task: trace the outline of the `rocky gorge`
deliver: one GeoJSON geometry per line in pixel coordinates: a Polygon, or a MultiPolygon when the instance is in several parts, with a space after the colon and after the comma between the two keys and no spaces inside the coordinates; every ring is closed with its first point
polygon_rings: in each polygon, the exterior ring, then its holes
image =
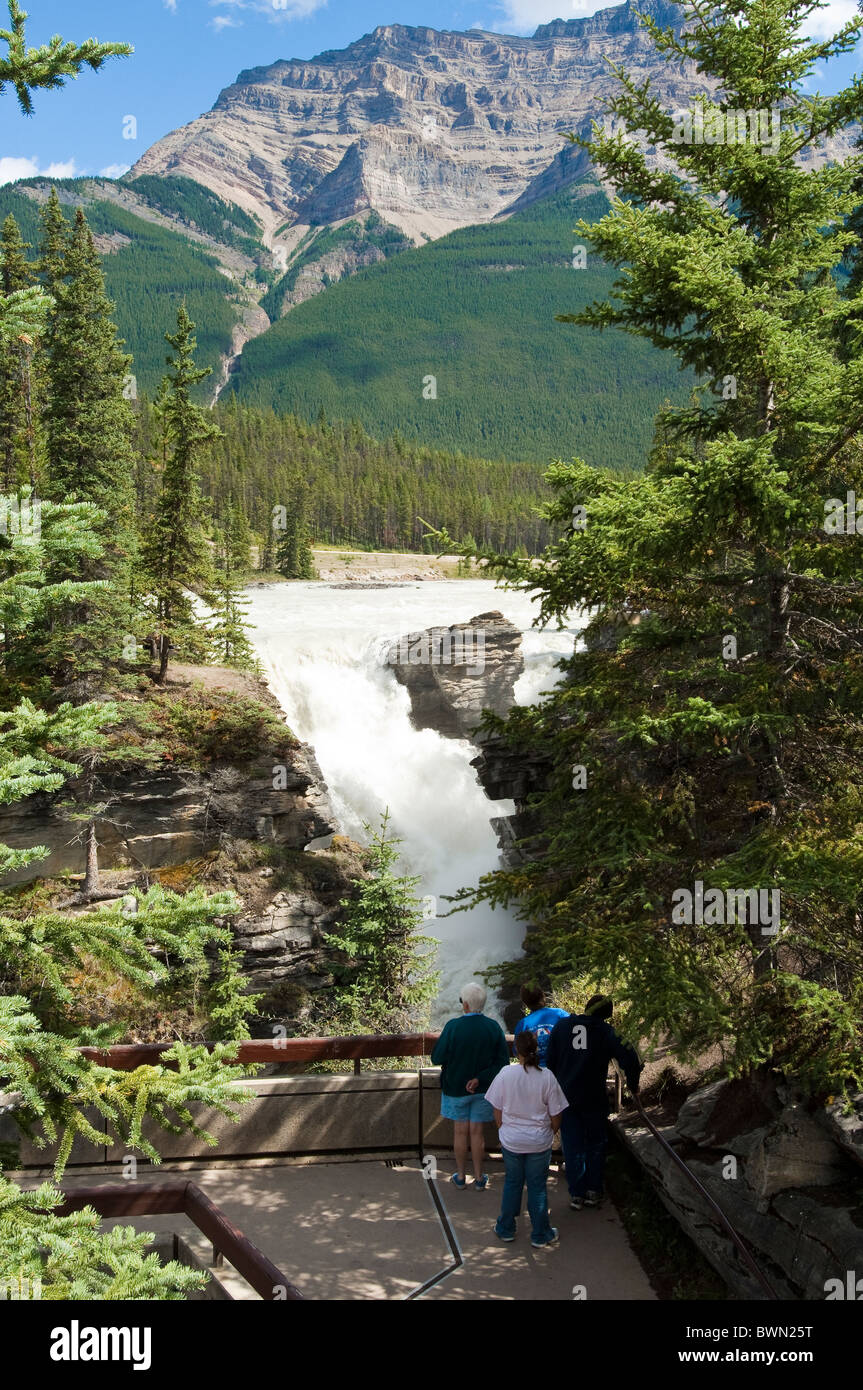
{"type": "MultiPolygon", "coordinates": [[[[202,759],[200,745],[189,746],[185,760],[163,750],[159,766],[137,767],[133,758],[100,773],[98,839],[103,886],[112,896],[156,881],[179,890],[194,883],[235,892],[243,905],[232,923],[249,991],[260,995],[258,1032],[280,1023],[301,1033],[333,981],[326,938],[365,872],[361,846],[337,832],[336,816],[313,748],[292,736],[270,691],[259,681],[226,669],[185,667],[176,669],[167,696],[195,709],[195,721],[205,724],[231,700],[242,700],[262,714],[252,745],[230,757],[216,743],[202,759]]],[[[716,1056],[689,1068],[670,1065],[668,1056],[647,1064],[642,1086],[644,1104],[661,1133],[731,1220],[782,1298],[822,1299],[838,1273],[863,1269],[863,1096],[847,1104],[806,1099],[773,1070],[734,1080],[722,1077],[716,1056]]],[[[494,609],[463,622],[403,634],[391,644],[393,674],[409,695],[413,725],[478,747],[473,765],[490,801],[514,799],[515,813],[495,821],[502,850],[512,863],[521,852],[513,842],[536,827],[525,800],[541,787],[549,769],[476,730],[483,707],[504,715],[512,706],[524,664],[522,633],[494,609]],[[411,655],[444,652],[447,644],[471,661],[411,660],[411,655]],[[482,633],[482,664],[476,660],[482,633]]],[[[631,1110],[626,1110],[612,1120],[617,1136],[650,1177],[663,1203],[739,1299],[762,1296],[713,1211],[631,1110]]],[[[56,900],[81,878],[85,852],[77,812],[93,789],[75,781],[57,794],[33,797],[0,814],[0,838],[17,846],[41,842],[51,851],[48,861],[25,872],[30,877],[48,874],[56,900]]]]}
{"type": "MultiPolygon", "coordinates": [[[[360,844],[338,832],[337,816],[313,748],[291,734],[275,696],[263,681],[228,668],[173,666],[163,696],[150,691],[127,692],[121,706],[122,723],[94,781],[92,772],[72,778],[59,792],[39,794],[0,809],[0,837],[13,848],[43,845],[49,856],[10,877],[10,884],[45,879],[55,904],[69,901],[69,891],[80,888],[86,866],[85,811],[98,795],[96,825],[100,886],[107,898],[156,882],[180,891],[198,882],[209,891],[232,889],[243,905],[233,924],[249,992],[259,995],[259,1018],[302,1029],[310,1009],[332,982],[325,936],[365,872],[360,844]],[[131,716],[143,706],[150,721],[153,695],[161,741],[144,756],[131,716]],[[182,738],[164,737],[164,719],[169,711],[181,711],[182,738]],[[249,728],[240,746],[233,731],[238,718],[249,728]],[[221,722],[231,733],[220,736],[221,722]]],[[[482,632],[483,658],[480,668],[427,664],[392,665],[394,678],[408,687],[418,728],[433,728],[454,738],[468,738],[486,706],[502,714],[513,704],[515,682],[523,668],[520,631],[497,611],[431,633],[432,638],[482,632]]],[[[74,691],[75,698],[92,698],[93,690],[74,691]]]]}

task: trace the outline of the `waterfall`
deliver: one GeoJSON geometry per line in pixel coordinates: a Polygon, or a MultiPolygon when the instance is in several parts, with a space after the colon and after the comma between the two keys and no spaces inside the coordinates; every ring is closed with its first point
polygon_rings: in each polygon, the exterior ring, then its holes
{"type": "Polygon", "coordinates": [[[433,899],[438,911],[424,926],[424,933],[439,940],[440,995],[432,1011],[436,1023],[458,1011],[459,989],[482,969],[519,954],[525,927],[511,913],[484,905],[446,918],[446,896],[474,883],[500,861],[490,817],[513,813],[511,801],[490,802],[469,763],[477,752],[470,743],[411,727],[409,695],[379,658],[382,640],[435,625],[451,625],[496,607],[524,631],[525,670],[515,690],[519,703],[530,703],[557,680],[554,663],[573,649],[573,630],[537,632],[529,627],[536,608],[526,594],[497,592],[486,580],[453,580],[372,590],[335,590],[322,583],[293,583],[248,590],[252,636],[270,686],[295,734],[314,747],[342,833],[366,842],[366,823],[377,829],[383,809],[389,807],[391,833],[402,840],[400,871],[420,877],[416,895],[433,899]]]}

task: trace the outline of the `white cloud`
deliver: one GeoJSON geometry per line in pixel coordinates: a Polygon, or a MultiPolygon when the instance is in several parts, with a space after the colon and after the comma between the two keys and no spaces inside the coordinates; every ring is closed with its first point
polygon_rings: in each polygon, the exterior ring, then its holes
{"type": "Polygon", "coordinates": [[[241,27],[242,21],[236,19],[229,16],[224,15],[215,17],[210,23],[212,28],[217,32],[219,32],[226,28],[232,28],[241,27]]]}
{"type": "Polygon", "coordinates": [[[568,20],[588,16],[609,7],[613,0],[502,0],[498,7],[503,13],[503,24],[495,24],[494,29],[523,34],[531,34],[540,25],[556,19],[568,20]]]}
{"type": "MultiPolygon", "coordinates": [[[[496,7],[502,14],[502,21],[494,24],[494,30],[524,34],[531,34],[538,25],[557,19],[567,20],[591,15],[614,4],[616,0],[499,0],[496,7]]],[[[823,9],[815,9],[805,21],[804,32],[810,37],[822,39],[831,35],[859,13],[855,0],[829,0],[823,9]]]]}
{"type": "Polygon", "coordinates": [[[131,166],[127,163],[117,163],[111,164],[100,170],[100,176],[111,179],[117,179],[126,172],[131,166]]]}
{"type": "Polygon", "coordinates": [[[164,6],[166,9],[173,13],[177,13],[177,0],[163,0],[164,6]]]}
{"type": "Polygon", "coordinates": [[[80,176],[84,172],[77,167],[74,159],[50,163],[42,169],[37,158],[4,156],[0,158],[0,186],[17,180],[41,176],[60,179],[80,176]]]}
{"type": "MultiPolygon", "coordinates": [[[[233,11],[246,11],[266,16],[276,23],[305,18],[326,5],[327,0],[209,0],[210,5],[222,7],[233,11]]],[[[237,21],[228,21],[221,23],[214,21],[213,26],[219,28],[234,27],[237,21]]]]}
{"type": "Polygon", "coordinates": [[[820,39],[828,38],[850,20],[860,15],[855,0],[830,0],[824,8],[814,10],[804,22],[804,31],[808,36],[820,39]]]}

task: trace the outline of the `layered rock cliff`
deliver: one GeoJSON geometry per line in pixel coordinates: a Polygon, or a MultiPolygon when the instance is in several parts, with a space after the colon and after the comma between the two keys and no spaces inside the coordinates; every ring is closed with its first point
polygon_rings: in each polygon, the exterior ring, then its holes
{"type": "MultiPolygon", "coordinates": [[[[102,894],[110,897],[157,881],[180,892],[198,882],[209,891],[233,889],[243,905],[233,925],[250,993],[261,994],[259,1013],[296,1027],[317,994],[331,984],[325,937],[364,871],[359,846],[337,837],[325,848],[310,848],[315,840],[333,836],[336,826],[327,790],[312,748],[293,737],[272,694],[258,680],[219,667],[173,667],[165,690],[127,692],[121,723],[115,727],[94,778],[75,777],[56,793],[33,796],[0,809],[0,841],[17,848],[43,844],[51,854],[16,874],[11,881],[45,878],[54,903],[75,906],[68,894],[85,869],[84,816],[91,811],[95,820],[102,894]]],[[[93,690],[63,692],[75,698],[92,698],[93,690]]]]}
{"type": "Polygon", "coordinates": [[[22,869],[11,881],[83,872],[85,857],[81,825],[87,806],[95,803],[100,866],[148,871],[177,865],[207,853],[225,840],[250,840],[302,850],[313,840],[336,830],[325,784],[312,749],[295,738],[280,720],[278,706],[264,686],[231,670],[186,667],[174,672],[164,704],[152,707],[156,715],[183,705],[193,732],[185,734],[186,748],[178,753],[165,734],[166,721],[147,732],[164,750],[155,762],[140,755],[135,746],[136,730],[127,724],[89,787],[85,776],[72,779],[56,794],[42,793],[0,808],[0,840],[16,849],[40,844],[50,851],[49,857],[22,869]],[[255,706],[223,703],[233,697],[257,702],[265,718],[251,728],[236,756],[213,735],[203,748],[196,742],[194,728],[217,727],[217,717],[247,718],[255,706]],[[193,697],[195,675],[207,680],[197,704],[193,697]]]}
{"type": "MultiPolygon", "coordinates": [[[[561,145],[566,130],[587,131],[617,86],[608,62],[623,62],[636,82],[651,77],[658,100],[670,107],[688,103],[705,85],[691,64],[677,64],[657,55],[637,17],[635,5],[629,1],[584,19],[560,20],[540,27],[531,39],[481,31],[453,32],[395,24],[382,26],[345,48],[306,60],[290,59],[242,72],[206,114],[156,143],[135,165],[129,177],[145,173],[188,176],[260,217],[271,233],[286,221],[295,228],[337,222],[372,207],[417,240],[491,218],[547,194],[583,175],[587,165],[583,152],[561,145]]],[[[668,27],[681,24],[682,10],[665,0],[639,0],[638,8],[668,27]]],[[[287,231],[285,242],[290,246],[300,233],[287,231]]]]}
{"type": "MultiPolygon", "coordinates": [[[[652,1117],[669,1145],[679,1154],[742,1237],[780,1298],[815,1300],[849,1297],[846,1291],[837,1294],[835,1280],[844,1290],[848,1271],[863,1268],[863,1217],[858,1203],[863,1159],[863,1095],[856,1096],[847,1115],[841,1103],[824,1107],[803,1096],[777,1074],[765,1072],[734,1080],[720,1080],[693,1090],[678,1108],[674,1104],[654,1107],[652,1117]]],[[[652,1177],[664,1204],[730,1287],[734,1297],[745,1299],[764,1298],[764,1293],[710,1207],[663,1148],[634,1115],[614,1121],[618,1135],[652,1177]]]]}

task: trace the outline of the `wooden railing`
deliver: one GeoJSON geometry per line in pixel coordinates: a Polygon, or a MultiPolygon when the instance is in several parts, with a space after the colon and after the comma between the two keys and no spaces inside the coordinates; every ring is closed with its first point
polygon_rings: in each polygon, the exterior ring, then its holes
{"type": "Polygon", "coordinates": [[[304,1297],[285,1276],[229,1219],[196,1184],[187,1181],[182,1183],[110,1184],[63,1189],[64,1201],[53,1213],[63,1216],[90,1206],[103,1218],[164,1214],[184,1214],[212,1243],[215,1263],[223,1256],[265,1301],[298,1301],[304,1297]]]}
{"type": "MultiPolygon", "coordinates": [[[[335,1060],[353,1060],[355,1073],[359,1074],[362,1060],[367,1058],[428,1056],[440,1036],[438,1031],[412,1034],[362,1035],[347,1037],[254,1039],[237,1044],[236,1060],[241,1063],[296,1063],[335,1060]]],[[[158,1064],[171,1043],[118,1045],[102,1049],[88,1046],[80,1049],[83,1055],[100,1064],[119,1070],[133,1070],[139,1066],[158,1064]]],[[[212,1050],[213,1043],[203,1043],[212,1050]]]]}

